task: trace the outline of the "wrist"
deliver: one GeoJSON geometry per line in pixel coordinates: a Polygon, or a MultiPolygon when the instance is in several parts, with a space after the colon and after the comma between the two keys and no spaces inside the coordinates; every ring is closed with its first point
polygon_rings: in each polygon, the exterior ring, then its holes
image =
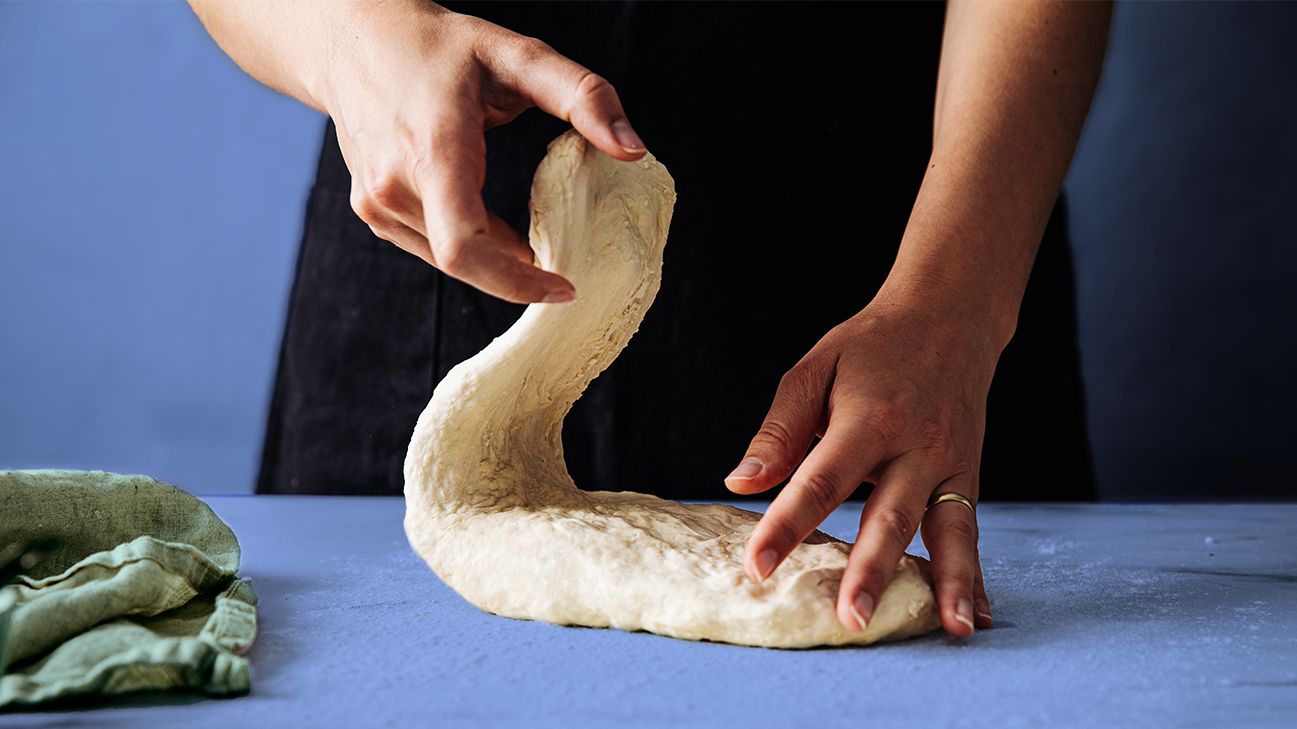
{"type": "Polygon", "coordinates": [[[1019,308],[1051,204],[988,196],[981,181],[967,175],[966,165],[935,158],[919,192],[892,268],[878,295],[884,300],[920,306],[984,337],[1000,351],[1007,345],[1016,330],[1019,308]]]}
{"type": "Polygon", "coordinates": [[[330,13],[321,13],[318,30],[320,41],[315,51],[296,75],[308,98],[303,101],[333,117],[338,113],[337,82],[341,77],[379,78],[392,72],[387,68],[372,68],[380,54],[376,48],[402,46],[420,50],[437,42],[436,36],[446,33],[442,17],[457,15],[435,3],[424,0],[392,0],[376,3],[371,0],[337,0],[330,13]]]}
{"type": "Polygon", "coordinates": [[[953,275],[948,272],[895,267],[869,305],[869,309],[903,313],[931,331],[936,338],[960,340],[996,359],[1011,339],[1016,330],[1020,296],[996,295],[982,282],[966,276],[953,275]]]}

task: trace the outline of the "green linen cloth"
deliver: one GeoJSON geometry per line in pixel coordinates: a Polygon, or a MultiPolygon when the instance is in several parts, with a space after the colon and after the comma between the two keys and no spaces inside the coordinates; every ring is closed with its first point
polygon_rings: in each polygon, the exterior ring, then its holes
{"type": "Polygon", "coordinates": [[[205,504],[185,492],[145,476],[82,471],[46,470],[42,471],[0,471],[0,546],[40,538],[54,538],[58,545],[28,574],[0,590],[0,711],[72,696],[106,696],[141,690],[183,688],[219,695],[246,693],[250,687],[250,670],[244,654],[256,635],[256,598],[250,582],[236,577],[241,552],[233,532],[205,504]]]}

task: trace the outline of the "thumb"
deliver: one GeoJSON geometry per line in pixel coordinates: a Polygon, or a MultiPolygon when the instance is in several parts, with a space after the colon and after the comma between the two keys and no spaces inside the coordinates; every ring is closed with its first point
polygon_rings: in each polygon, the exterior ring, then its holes
{"type": "Polygon", "coordinates": [[[768,490],[788,477],[805,457],[823,415],[823,410],[830,379],[827,372],[821,373],[799,364],[781,378],[770,410],[738,466],[725,480],[726,487],[734,493],[751,494],[768,490]]]}
{"type": "Polygon", "coordinates": [[[607,80],[561,55],[545,43],[535,39],[517,36],[511,48],[492,59],[492,71],[494,76],[546,112],[572,124],[585,139],[610,156],[626,161],[640,159],[646,152],[645,145],[630,125],[615,89],[607,80]]]}

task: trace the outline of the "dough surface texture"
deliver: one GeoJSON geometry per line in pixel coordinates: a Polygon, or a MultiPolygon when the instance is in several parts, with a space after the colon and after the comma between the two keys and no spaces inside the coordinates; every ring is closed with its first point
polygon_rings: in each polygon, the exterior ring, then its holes
{"type": "Polygon", "coordinates": [[[637,162],[617,162],[570,131],[552,142],[532,185],[530,240],[540,266],[571,279],[579,297],[568,304],[532,304],[509,330],[445,376],[417,423],[405,461],[406,533],[414,549],[446,584],[479,608],[503,616],[565,624],[647,631],[677,638],[788,648],[895,640],[928,632],[940,625],[935,600],[916,558],[905,556],[865,632],[850,632],[839,624],[833,606],[850,545],[816,531],[762,584],[753,584],[742,571],[743,547],[760,515],[726,505],[685,505],[634,492],[582,492],[569,477],[562,451],[561,430],[564,417],[588,384],[615,359],[636,331],[659,288],[664,245],[675,199],[674,184],[666,169],[650,155],[637,162]]]}

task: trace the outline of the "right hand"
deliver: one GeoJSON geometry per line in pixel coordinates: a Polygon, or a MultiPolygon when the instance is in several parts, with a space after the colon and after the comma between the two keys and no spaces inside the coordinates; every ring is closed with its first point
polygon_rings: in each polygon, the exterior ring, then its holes
{"type": "Polygon", "coordinates": [[[527,240],[485,208],[481,195],[485,172],[484,130],[508,122],[533,105],[572,124],[591,144],[617,159],[629,161],[642,157],[646,149],[627,121],[616,92],[606,80],[561,55],[543,43],[474,17],[456,14],[430,3],[397,1],[356,10],[333,39],[321,85],[320,101],[335,122],[341,151],[352,176],[351,204],[356,213],[378,235],[452,276],[497,297],[519,303],[568,301],[576,297],[573,285],[561,276],[537,268],[527,240]]]}

